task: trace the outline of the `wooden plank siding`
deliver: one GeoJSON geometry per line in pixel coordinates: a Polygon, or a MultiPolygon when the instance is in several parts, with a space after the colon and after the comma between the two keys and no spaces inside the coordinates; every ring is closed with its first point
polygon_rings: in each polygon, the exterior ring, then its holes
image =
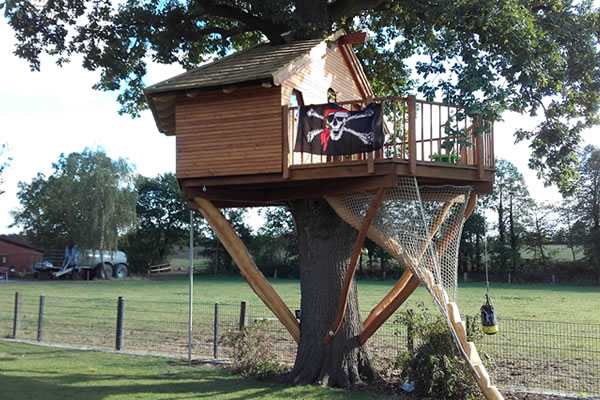
{"type": "Polygon", "coordinates": [[[281,92],[279,87],[265,88],[261,86],[238,87],[230,95],[219,91],[205,92],[196,97],[179,96],[176,105],[176,149],[177,153],[176,174],[179,179],[200,177],[256,174],[282,172],[282,133],[281,92]]]}
{"type": "Polygon", "coordinates": [[[344,101],[362,98],[361,93],[352,77],[352,73],[345,61],[339,46],[327,50],[324,56],[305,67],[282,83],[281,88],[282,92],[281,105],[289,104],[289,100],[293,90],[295,89],[301,92],[305,104],[321,104],[327,102],[327,91],[330,87],[337,93],[337,101],[344,101]]]}

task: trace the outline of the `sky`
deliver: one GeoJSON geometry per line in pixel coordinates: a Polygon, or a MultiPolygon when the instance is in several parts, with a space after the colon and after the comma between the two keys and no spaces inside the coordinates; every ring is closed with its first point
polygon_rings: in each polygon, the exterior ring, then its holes
{"type": "MultiPolygon", "coordinates": [[[[19,228],[9,227],[13,222],[10,212],[19,207],[17,195],[19,181],[29,182],[40,172],[48,175],[52,173],[52,163],[57,161],[61,153],[82,152],[86,147],[94,149],[103,148],[111,158],[122,157],[135,166],[138,173],[150,177],[167,172],[175,172],[175,138],[165,136],[158,131],[150,111],[143,112],[140,118],[133,119],[128,116],[121,116],[117,113],[120,107],[116,100],[117,93],[96,91],[91,88],[98,80],[98,73],[84,70],[76,59],[62,68],[57,67],[49,56],[42,59],[41,72],[32,72],[25,61],[13,55],[15,40],[13,33],[4,18],[0,18],[0,75],[4,78],[0,88],[0,143],[8,143],[7,155],[13,159],[2,175],[4,182],[0,188],[6,192],[0,196],[0,234],[17,233],[19,228]]],[[[560,202],[560,196],[555,188],[545,188],[543,184],[527,166],[529,151],[526,142],[515,146],[512,134],[516,128],[534,126],[535,122],[531,118],[513,114],[504,114],[505,121],[495,125],[495,151],[497,157],[506,159],[514,164],[524,176],[533,197],[539,201],[560,202]]],[[[179,66],[151,65],[144,82],[149,85],[183,72],[179,66]]],[[[599,127],[583,134],[585,143],[600,146],[599,127]]]]}

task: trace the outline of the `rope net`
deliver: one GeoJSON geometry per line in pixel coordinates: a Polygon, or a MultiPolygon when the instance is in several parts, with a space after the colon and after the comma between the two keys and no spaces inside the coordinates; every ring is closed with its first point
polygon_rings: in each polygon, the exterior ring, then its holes
{"type": "MultiPolygon", "coordinates": [[[[368,229],[367,236],[412,272],[421,282],[431,294],[435,302],[445,317],[459,347],[464,355],[464,349],[461,345],[450,320],[448,303],[457,301],[457,270],[459,242],[464,221],[464,213],[471,190],[470,186],[419,186],[415,177],[400,177],[398,187],[386,189],[385,197],[368,229]]],[[[328,202],[341,218],[358,230],[376,194],[369,191],[325,197],[328,202]]]]}

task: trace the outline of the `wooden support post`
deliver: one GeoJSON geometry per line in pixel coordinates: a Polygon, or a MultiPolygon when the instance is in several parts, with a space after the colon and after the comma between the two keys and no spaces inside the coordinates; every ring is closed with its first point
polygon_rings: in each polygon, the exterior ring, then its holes
{"type": "Polygon", "coordinates": [[[372,151],[371,151],[367,153],[367,170],[368,174],[374,174],[375,172],[374,156],[372,151]]]}
{"type": "MultiPolygon", "coordinates": [[[[478,132],[478,133],[475,139],[475,145],[477,153],[476,152],[477,162],[477,179],[483,179],[484,171],[484,153],[483,136],[482,138],[483,132],[478,132]]],[[[481,128],[483,124],[482,121],[482,116],[479,114],[474,114],[474,123],[476,130],[480,130],[476,128],[481,128]]]]}
{"type": "Polygon", "coordinates": [[[289,117],[289,106],[285,104],[282,108],[282,124],[283,138],[282,147],[283,155],[282,153],[283,167],[283,179],[289,179],[289,134],[290,134],[288,125],[289,117]]]}
{"type": "Polygon", "coordinates": [[[196,197],[194,201],[220,241],[231,256],[249,285],[258,296],[283,324],[298,344],[300,340],[300,328],[298,322],[290,310],[266,279],[251,258],[246,247],[228,222],[214,205],[208,200],[202,198],[196,197]]]}
{"type": "Polygon", "coordinates": [[[409,96],[407,101],[408,105],[408,141],[409,171],[410,175],[415,176],[416,174],[416,159],[417,155],[416,144],[416,97],[413,95],[409,96]]]}
{"type": "Polygon", "coordinates": [[[14,312],[13,321],[13,331],[12,338],[17,339],[21,327],[22,313],[22,294],[19,292],[15,292],[14,312]]]}
{"type": "Polygon", "coordinates": [[[344,280],[336,315],[330,329],[325,335],[322,343],[327,344],[335,336],[340,329],[347,306],[350,288],[352,281],[354,277],[358,260],[370,225],[385,196],[385,188],[380,188],[373,199],[366,215],[362,222],[361,228],[357,237],[348,268],[344,280]]]}

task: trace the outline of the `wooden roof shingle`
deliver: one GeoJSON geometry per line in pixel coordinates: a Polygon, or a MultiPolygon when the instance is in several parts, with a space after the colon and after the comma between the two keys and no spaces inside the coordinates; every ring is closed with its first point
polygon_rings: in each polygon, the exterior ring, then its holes
{"type": "Polygon", "coordinates": [[[319,39],[292,42],[272,47],[269,43],[262,43],[241,51],[232,54],[146,88],[145,93],[150,94],[204,88],[216,88],[244,82],[267,80],[273,81],[274,76],[291,63],[308,54],[312,49],[324,40],[319,39]]]}

